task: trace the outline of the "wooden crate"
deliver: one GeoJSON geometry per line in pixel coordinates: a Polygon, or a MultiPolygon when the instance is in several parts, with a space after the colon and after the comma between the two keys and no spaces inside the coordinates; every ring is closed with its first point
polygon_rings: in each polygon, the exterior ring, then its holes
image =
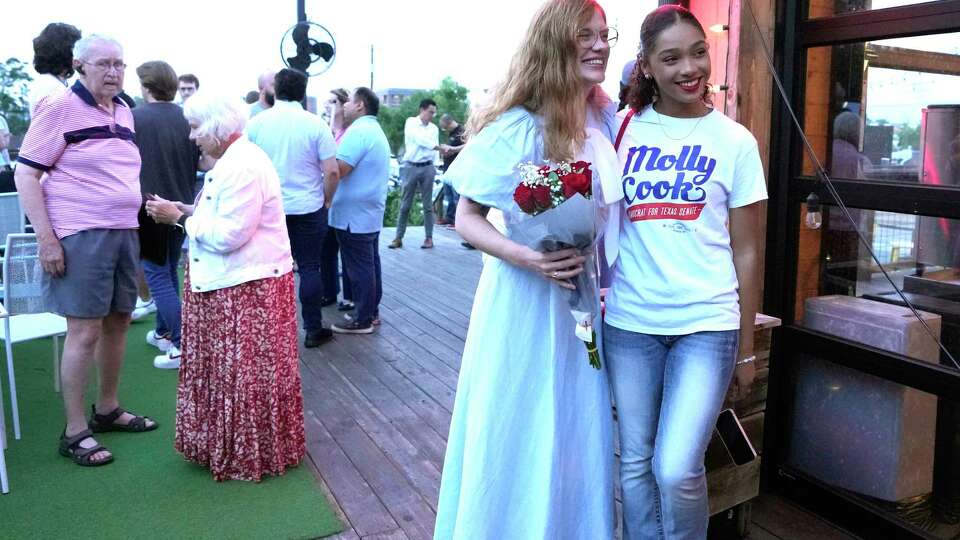
{"type": "Polygon", "coordinates": [[[706,454],[707,479],[709,496],[709,505],[711,516],[750,500],[759,494],[760,474],[762,459],[764,423],[767,396],[771,338],[773,329],[781,325],[780,319],[757,313],[756,320],[754,346],[757,372],[755,380],[749,389],[741,395],[735,395],[732,385],[722,408],[733,408],[752,443],[760,456],[749,464],[738,466],[733,463],[716,433],[711,441],[706,454]]]}

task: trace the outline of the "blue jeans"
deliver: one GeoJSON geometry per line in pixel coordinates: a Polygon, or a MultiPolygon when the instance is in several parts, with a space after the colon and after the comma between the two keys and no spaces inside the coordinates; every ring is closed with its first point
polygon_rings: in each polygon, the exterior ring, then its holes
{"type": "Polygon", "coordinates": [[[325,299],[336,300],[337,296],[340,291],[340,281],[342,280],[343,297],[345,301],[352,301],[352,287],[345,271],[341,272],[340,267],[342,265],[339,243],[337,239],[336,230],[332,227],[328,227],[323,243],[321,265],[321,276],[323,280],[323,295],[325,299]]]}
{"type": "Polygon", "coordinates": [[[605,324],[603,335],[606,362],[617,406],[621,453],[620,475],[622,488],[624,525],[623,540],[652,539],[706,539],[709,518],[704,456],[734,371],[740,331],[701,332],[677,336],[648,335],[626,331],[605,324]]]}
{"type": "Polygon", "coordinates": [[[168,237],[167,258],[165,265],[158,265],[145,259],[141,261],[146,281],[157,308],[156,325],[155,329],[158,336],[169,335],[173,345],[179,348],[181,343],[181,302],[179,292],[179,276],[177,271],[183,243],[183,235],[177,231],[172,231],[168,237]]]}
{"type": "Polygon", "coordinates": [[[370,323],[379,316],[379,305],[382,298],[382,280],[379,250],[379,232],[369,233],[353,233],[346,230],[336,229],[345,271],[353,288],[352,297],[356,306],[356,320],[361,324],[365,325],[370,323]]]}
{"type": "Polygon", "coordinates": [[[293,258],[296,263],[299,277],[299,293],[305,332],[318,332],[322,327],[322,312],[323,282],[320,269],[322,247],[327,228],[327,209],[323,208],[310,213],[299,215],[287,215],[286,220],[293,258]]]}
{"type": "Polygon", "coordinates": [[[450,184],[444,184],[442,190],[446,203],[445,217],[446,221],[452,224],[455,222],[457,205],[460,196],[450,184]]]}

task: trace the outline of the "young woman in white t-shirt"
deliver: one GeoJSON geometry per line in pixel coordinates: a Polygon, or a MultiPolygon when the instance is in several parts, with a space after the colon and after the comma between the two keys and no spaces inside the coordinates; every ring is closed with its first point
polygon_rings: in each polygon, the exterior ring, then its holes
{"type": "Polygon", "coordinates": [[[760,205],[767,193],[756,141],[746,129],[709,106],[710,57],[703,27],[687,9],[668,4],[647,15],[641,30],[641,52],[629,95],[630,109],[619,114],[623,133],[617,150],[622,169],[619,231],[606,241],[615,243],[613,278],[607,302],[603,342],[619,417],[625,538],[706,538],[708,517],[704,454],[734,371],[740,388],[748,386],[754,378],[753,331],[758,299],[760,205]]]}

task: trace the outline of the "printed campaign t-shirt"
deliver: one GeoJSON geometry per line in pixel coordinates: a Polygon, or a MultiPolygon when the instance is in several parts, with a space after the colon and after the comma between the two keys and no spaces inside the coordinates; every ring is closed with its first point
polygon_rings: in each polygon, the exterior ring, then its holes
{"type": "Polygon", "coordinates": [[[696,332],[734,330],[740,327],[738,286],[728,228],[729,209],[745,206],[767,198],[765,180],[756,140],[747,129],[715,110],[700,118],[678,118],[660,115],[649,106],[633,118],[618,149],[623,193],[618,257],[615,266],[611,289],[606,301],[606,323],[623,330],[656,335],[682,335],[696,332]]]}

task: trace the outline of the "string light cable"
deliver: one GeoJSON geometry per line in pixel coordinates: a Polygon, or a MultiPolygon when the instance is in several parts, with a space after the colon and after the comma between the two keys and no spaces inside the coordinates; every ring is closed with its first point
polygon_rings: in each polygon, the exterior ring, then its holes
{"type": "Polygon", "coordinates": [[[960,364],[933,331],[920,314],[918,310],[895,283],[881,262],[837,191],[833,183],[816,154],[800,123],[787,95],[786,91],[775,67],[772,56],[756,16],[751,0],[745,0],[746,4],[759,39],[768,68],[776,84],[781,98],[804,145],[807,155],[815,167],[818,180],[826,189],[836,202],[843,215],[853,228],[860,242],[880,269],[881,273],[894,289],[901,300],[906,305],[921,324],[927,334],[959,371],[960,364]]]}

